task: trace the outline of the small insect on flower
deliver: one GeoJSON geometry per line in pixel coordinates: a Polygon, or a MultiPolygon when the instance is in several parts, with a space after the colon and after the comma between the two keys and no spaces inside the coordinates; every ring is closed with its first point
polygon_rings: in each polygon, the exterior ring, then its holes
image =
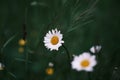
{"type": "Polygon", "coordinates": [[[20,46],[24,46],[26,43],[27,42],[23,39],[20,39],[18,42],[18,43],[20,46]]]}
{"type": "Polygon", "coordinates": [[[47,76],[48,75],[52,75],[54,73],[54,69],[52,68],[47,68],[46,71],[47,76]]]}
{"type": "Polygon", "coordinates": [[[102,47],[99,45],[95,45],[97,46],[92,46],[90,49],[91,52],[94,53],[98,53],[101,49],[102,47]]]}
{"type": "Polygon", "coordinates": [[[78,56],[74,56],[74,58],[72,62],[71,61],[72,67],[72,69],[74,69],[78,71],[82,71],[82,70],[90,72],[93,71],[93,68],[97,63],[95,59],[95,56],[90,54],[91,53],[85,52],[84,53],[78,56]]]}
{"type": "Polygon", "coordinates": [[[61,44],[65,42],[62,40],[63,36],[60,32],[60,30],[59,32],[56,28],[55,30],[49,31],[44,38],[44,42],[43,40],[45,46],[47,46],[45,47],[51,50],[51,51],[54,50],[58,50],[59,47],[63,45],[61,44]]]}

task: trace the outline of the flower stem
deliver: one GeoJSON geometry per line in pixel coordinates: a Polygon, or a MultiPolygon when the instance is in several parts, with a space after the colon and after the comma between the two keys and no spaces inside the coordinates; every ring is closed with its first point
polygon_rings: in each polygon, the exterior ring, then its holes
{"type": "MultiPolygon", "coordinates": [[[[26,31],[27,27],[27,15],[28,11],[27,2],[26,4],[24,17],[23,30],[23,38],[26,42],[27,34],[27,29],[26,31]]],[[[29,55],[27,51],[27,45],[24,46],[25,50],[25,60],[26,58],[25,66],[26,72],[28,69],[28,63],[29,55]]],[[[26,0],[26,1],[27,1],[28,0],[26,0]]]]}
{"type": "Polygon", "coordinates": [[[27,51],[26,53],[26,59],[25,66],[26,72],[28,69],[28,65],[29,55],[27,51]]]}
{"type": "Polygon", "coordinates": [[[70,80],[68,79],[71,75],[71,58],[70,54],[68,50],[65,46],[64,44],[63,47],[65,50],[67,54],[68,59],[68,63],[70,67],[68,69],[68,74],[70,75],[66,75],[65,78],[66,80],[70,80]]]}
{"type": "Polygon", "coordinates": [[[69,63],[69,65],[71,61],[71,57],[70,54],[68,50],[65,46],[64,44],[63,47],[65,50],[67,54],[69,63]]]}

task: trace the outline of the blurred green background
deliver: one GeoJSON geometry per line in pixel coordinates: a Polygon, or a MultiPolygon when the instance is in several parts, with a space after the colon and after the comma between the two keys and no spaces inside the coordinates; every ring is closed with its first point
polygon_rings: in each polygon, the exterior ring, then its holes
{"type": "Polygon", "coordinates": [[[5,65],[4,70],[0,70],[0,80],[120,80],[120,52],[120,7],[119,0],[0,0],[0,47],[1,51],[0,56],[0,61],[5,65]],[[65,41],[64,45],[68,50],[71,56],[74,54],[77,55],[81,54],[83,52],[89,51],[90,47],[94,45],[101,45],[102,49],[97,55],[97,59],[98,63],[93,72],[89,73],[84,71],[78,72],[72,69],[69,71],[70,67],[65,49],[62,47],[59,48],[59,51],[49,51],[44,45],[43,40],[46,33],[50,30],[55,28],[59,29],[63,35],[63,40],[65,41]],[[49,66],[48,65],[49,62],[53,62],[55,67],[51,67],[54,69],[54,73],[52,75],[48,75],[45,71],[49,66]],[[18,42],[21,38],[25,37],[28,43],[24,46],[20,46],[18,42]],[[20,53],[19,48],[23,47],[24,51],[20,53]],[[28,32],[26,36],[24,36],[24,32],[28,32]],[[26,29],[22,29],[25,25],[26,29]]]}

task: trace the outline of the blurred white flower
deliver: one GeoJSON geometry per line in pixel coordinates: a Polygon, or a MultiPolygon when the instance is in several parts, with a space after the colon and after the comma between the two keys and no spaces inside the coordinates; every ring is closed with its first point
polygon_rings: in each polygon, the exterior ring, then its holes
{"type": "Polygon", "coordinates": [[[32,1],[30,5],[33,6],[37,5],[39,3],[35,1],[33,1],[33,3],[32,1]]]}
{"type": "Polygon", "coordinates": [[[100,51],[102,47],[99,45],[95,45],[97,46],[92,46],[90,49],[90,50],[92,53],[96,53],[100,51]]]}
{"type": "Polygon", "coordinates": [[[93,55],[89,55],[91,54],[87,52],[84,52],[84,53],[78,56],[74,56],[74,58],[72,62],[71,61],[72,67],[72,69],[74,69],[78,71],[82,71],[82,70],[90,72],[93,71],[93,67],[97,64],[97,61],[94,59],[97,58],[93,55]]]}
{"type": "Polygon", "coordinates": [[[46,3],[37,1],[34,1],[29,4],[32,6],[37,6],[48,7],[48,5],[46,3]]]}
{"type": "Polygon", "coordinates": [[[49,62],[48,66],[51,67],[53,67],[55,65],[51,62],[49,62]]]}
{"type": "Polygon", "coordinates": [[[0,64],[0,70],[3,70],[4,68],[4,66],[1,62],[0,64]]]}
{"type": "Polygon", "coordinates": [[[65,42],[62,40],[63,36],[60,32],[60,30],[59,32],[56,28],[55,30],[49,31],[44,38],[44,42],[43,40],[45,46],[47,46],[45,47],[51,50],[51,51],[54,50],[58,50],[59,47],[63,45],[61,44],[65,42]]]}

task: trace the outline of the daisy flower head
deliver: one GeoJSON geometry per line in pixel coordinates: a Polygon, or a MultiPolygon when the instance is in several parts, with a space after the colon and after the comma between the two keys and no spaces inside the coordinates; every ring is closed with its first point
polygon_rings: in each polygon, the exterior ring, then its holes
{"type": "Polygon", "coordinates": [[[18,42],[19,45],[21,46],[25,46],[26,42],[26,40],[22,39],[21,38],[18,42]]]}
{"type": "Polygon", "coordinates": [[[74,58],[72,62],[71,61],[72,69],[74,69],[78,71],[82,71],[82,70],[90,72],[93,71],[93,67],[97,64],[97,61],[95,59],[96,57],[95,56],[90,54],[91,53],[85,52],[84,53],[78,56],[74,56],[74,58]]]}
{"type": "Polygon", "coordinates": [[[49,75],[53,75],[54,73],[54,69],[52,68],[47,68],[46,70],[46,74],[49,75]]]}
{"type": "Polygon", "coordinates": [[[91,52],[94,53],[98,53],[101,49],[102,47],[99,45],[95,45],[97,46],[92,46],[90,49],[91,52]]]}
{"type": "Polygon", "coordinates": [[[48,32],[44,38],[44,44],[46,47],[47,48],[51,50],[51,51],[54,50],[58,50],[61,45],[62,47],[62,44],[64,43],[63,39],[62,41],[63,35],[60,33],[61,32],[56,29],[53,30],[48,32]]]}

